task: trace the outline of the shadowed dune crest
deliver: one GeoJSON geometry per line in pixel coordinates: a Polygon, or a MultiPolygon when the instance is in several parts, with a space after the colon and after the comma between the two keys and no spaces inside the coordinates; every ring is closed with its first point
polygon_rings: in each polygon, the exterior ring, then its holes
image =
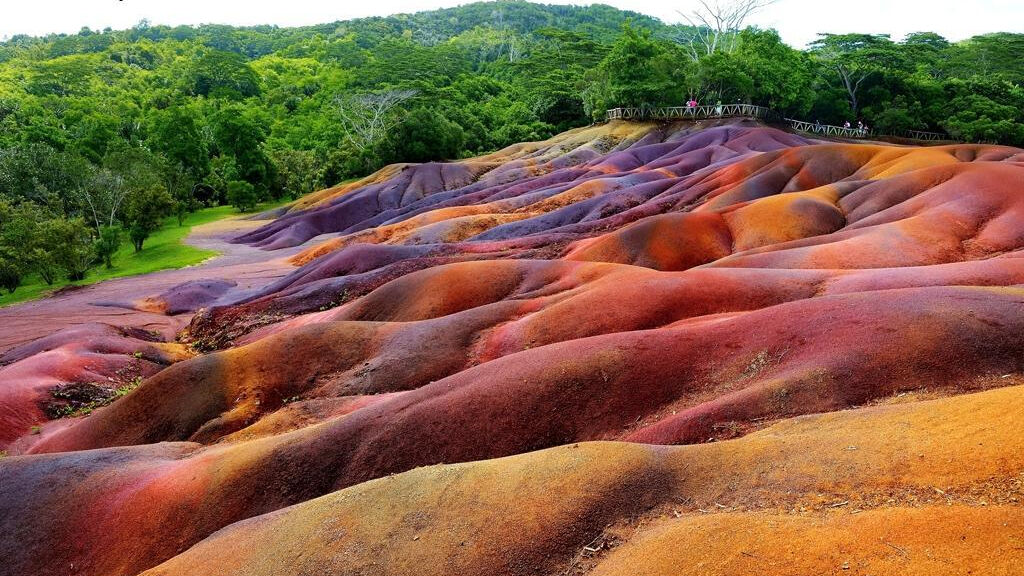
{"type": "MultiPolygon", "coordinates": [[[[15,440],[0,467],[0,498],[10,503],[2,552],[22,574],[58,574],[69,562],[87,574],[287,574],[327,570],[357,574],[727,574],[757,569],[767,574],[837,571],[924,573],[950,563],[996,573],[1022,559],[1009,539],[1022,526],[1020,435],[1013,432],[1024,383],[1024,151],[1008,147],[962,145],[927,148],[823,142],[744,121],[660,125],[611,122],[456,163],[391,166],[360,181],[313,194],[281,212],[278,219],[236,239],[269,250],[295,246],[294,271],[253,291],[236,291],[228,281],[190,282],[144,299],[147,309],[177,313],[202,306],[180,340],[204,352],[191,359],[182,344],[153,343],[170,358],[133,392],[94,413],[15,440]],[[963,543],[960,526],[969,526],[978,539],[963,543]]],[[[54,342],[14,353],[7,368],[33,365],[54,342]]]]}

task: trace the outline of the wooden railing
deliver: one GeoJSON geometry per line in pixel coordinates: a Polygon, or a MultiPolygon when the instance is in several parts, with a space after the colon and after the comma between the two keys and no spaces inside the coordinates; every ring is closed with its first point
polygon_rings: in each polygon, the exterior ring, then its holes
{"type": "Polygon", "coordinates": [[[676,107],[635,107],[617,108],[606,111],[608,120],[622,119],[626,120],[657,119],[706,119],[736,117],[749,117],[761,119],[767,119],[777,116],[772,110],[764,107],[748,104],[724,104],[718,105],[688,107],[684,106],[676,107]]]}
{"type": "Polygon", "coordinates": [[[856,128],[821,124],[786,118],[769,108],[748,104],[718,104],[692,107],[685,106],[675,107],[623,107],[607,110],[607,120],[703,120],[723,118],[745,117],[786,124],[795,130],[806,133],[845,138],[891,137],[922,141],[953,141],[950,136],[942,133],[913,130],[905,130],[893,133],[881,133],[874,131],[856,128]]]}
{"type": "Polygon", "coordinates": [[[806,133],[847,138],[865,138],[870,135],[869,131],[862,129],[844,127],[817,123],[812,123],[788,118],[784,120],[795,130],[806,133]]]}
{"type": "Polygon", "coordinates": [[[904,130],[889,134],[885,134],[885,135],[915,140],[930,141],[953,141],[952,137],[948,134],[915,130],[904,130]]]}

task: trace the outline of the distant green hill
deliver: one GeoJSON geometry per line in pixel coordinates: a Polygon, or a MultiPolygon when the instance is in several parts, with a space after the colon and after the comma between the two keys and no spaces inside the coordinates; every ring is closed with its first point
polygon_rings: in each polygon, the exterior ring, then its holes
{"type": "Polygon", "coordinates": [[[0,44],[0,147],[39,142],[100,162],[113,142],[143,143],[152,151],[180,160],[174,144],[159,140],[158,117],[169,109],[190,116],[208,138],[202,145],[210,158],[223,157],[208,127],[217,110],[234,107],[262,130],[267,148],[304,150],[314,153],[324,181],[334,181],[351,173],[343,151],[343,129],[332,112],[337,94],[397,85],[419,89],[418,105],[428,105],[461,128],[452,142],[440,142],[440,157],[485,151],[526,139],[541,138],[590,120],[579,94],[582,74],[596,63],[627,21],[639,28],[662,32],[666,27],[654,18],[601,5],[574,7],[506,1],[476,3],[448,9],[295,28],[208,25],[168,27],[143,23],[129,30],[96,32],[84,28],[78,35],[18,36],[0,44]]]}
{"type": "MultiPolygon", "coordinates": [[[[170,211],[181,217],[203,205],[249,206],[258,201],[300,195],[394,162],[419,162],[467,157],[604,119],[605,109],[618,106],[673,106],[694,98],[703,103],[744,101],[769,107],[793,117],[833,124],[864,122],[874,128],[946,131],[958,139],[1024,145],[1024,35],[992,34],[953,44],[934,34],[919,33],[897,43],[883,36],[856,34],[824,37],[808,51],[795,51],[770,30],[728,31],[720,49],[709,53],[691,45],[694,29],[667,25],[654,18],[601,5],[578,7],[504,1],[475,3],[447,9],[294,28],[209,25],[169,27],[142,23],[128,30],[13,38],[0,44],[0,282],[47,262],[47,240],[24,237],[25,228],[1,221],[9,213],[85,243],[111,225],[142,237],[170,211]],[[40,223],[79,218],[87,229],[40,223]],[[29,257],[26,245],[45,251],[29,257]]],[[[88,265],[87,246],[61,256],[75,269],[88,265]]]]}

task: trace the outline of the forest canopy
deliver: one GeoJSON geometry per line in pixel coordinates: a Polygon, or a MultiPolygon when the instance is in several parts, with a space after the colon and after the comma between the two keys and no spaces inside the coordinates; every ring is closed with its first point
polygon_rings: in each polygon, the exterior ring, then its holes
{"type": "Polygon", "coordinates": [[[229,203],[245,209],[264,199],[293,197],[369,172],[391,162],[443,160],[471,156],[602,120],[608,107],[680,105],[692,97],[703,103],[742,101],[771,107],[792,117],[835,124],[860,120],[882,131],[909,129],[943,131],[960,140],[1024,145],[1024,35],[992,34],[954,43],[927,31],[898,40],[871,34],[823,35],[805,51],[786,46],[775,31],[752,28],[730,31],[728,40],[712,51],[695,51],[683,41],[695,30],[606,6],[552,6],[503,0],[406,15],[369,18],[306,27],[158,26],[143,22],[128,30],[81,30],[78,34],[12,38],[0,44],[0,278],[9,287],[24,273],[81,277],[82,268],[102,262],[104,247],[124,232],[139,250],[163,215],[184,215],[202,205],[229,203]],[[46,248],[63,241],[62,254],[46,248]]]}

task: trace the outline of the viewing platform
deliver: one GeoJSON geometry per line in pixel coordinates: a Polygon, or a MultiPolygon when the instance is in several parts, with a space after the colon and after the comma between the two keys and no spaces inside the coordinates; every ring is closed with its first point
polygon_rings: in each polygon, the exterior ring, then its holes
{"type": "Polygon", "coordinates": [[[795,131],[831,137],[856,139],[883,138],[887,137],[930,142],[954,141],[948,134],[915,130],[906,130],[893,133],[882,133],[870,130],[816,123],[788,118],[770,108],[749,104],[716,104],[690,107],[686,106],[668,107],[623,107],[607,110],[607,120],[705,120],[727,118],[751,118],[774,124],[784,124],[795,131]]]}

